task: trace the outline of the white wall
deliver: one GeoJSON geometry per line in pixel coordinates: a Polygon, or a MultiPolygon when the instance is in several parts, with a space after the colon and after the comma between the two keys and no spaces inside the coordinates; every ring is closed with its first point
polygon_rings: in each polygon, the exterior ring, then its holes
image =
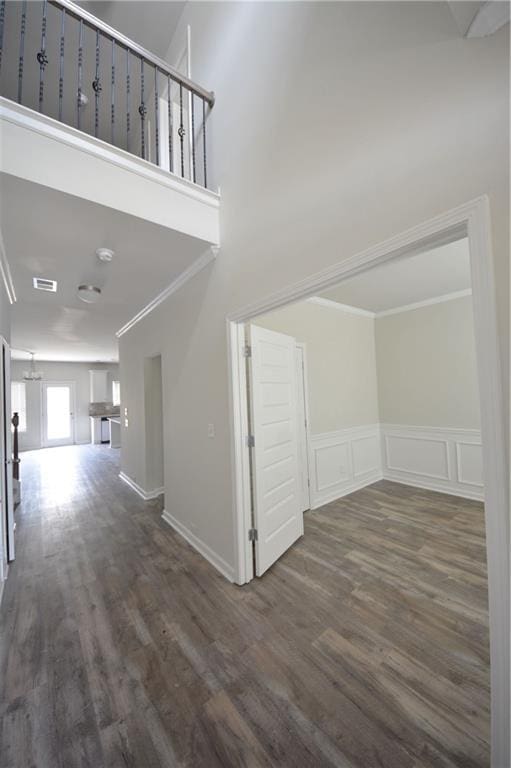
{"type": "MultiPolygon", "coordinates": [[[[111,380],[119,380],[119,366],[115,364],[102,364],[54,362],[36,362],[36,369],[43,372],[43,380],[60,381],[75,381],[76,402],[75,407],[75,443],[81,443],[90,442],[90,431],[89,412],[90,394],[89,369],[105,369],[109,371],[108,384],[108,391],[111,392],[111,380]]],[[[41,447],[42,430],[41,417],[41,397],[42,391],[41,382],[26,382],[27,432],[19,432],[19,443],[20,451],[36,449],[41,447]]],[[[22,380],[24,371],[30,369],[30,364],[26,361],[12,361],[12,381],[22,380]]]]}
{"type": "Polygon", "coordinates": [[[471,429],[480,429],[479,400],[472,303],[473,299],[469,296],[375,319],[380,420],[386,424],[471,429]]]}
{"type": "Polygon", "coordinates": [[[309,390],[309,405],[310,429],[313,434],[328,432],[361,425],[375,424],[379,421],[374,324],[374,319],[307,302],[301,302],[256,319],[254,324],[292,336],[298,341],[306,343],[309,390]]]}
{"type": "Polygon", "coordinates": [[[216,261],[120,340],[121,369],[130,410],[130,428],[123,433],[122,463],[135,469],[144,426],[136,416],[144,402],[140,380],[145,355],[161,352],[164,381],[165,491],[170,513],[226,563],[234,566],[234,531],[232,521],[231,453],[225,321],[226,314],[444,211],[485,193],[490,198],[502,353],[507,360],[508,264],[508,32],[504,30],[489,38],[468,41],[460,37],[446,3],[187,3],[179,27],[191,23],[193,42],[193,77],[215,89],[216,102],[209,131],[211,175],[222,187],[221,251],[216,261]],[[207,439],[207,423],[216,423],[216,439],[207,439]]]}
{"type": "Polygon", "coordinates": [[[145,410],[146,482],[144,489],[152,491],[162,488],[164,483],[163,456],[163,414],[162,391],[162,377],[161,356],[146,358],[144,366],[145,410]]]}

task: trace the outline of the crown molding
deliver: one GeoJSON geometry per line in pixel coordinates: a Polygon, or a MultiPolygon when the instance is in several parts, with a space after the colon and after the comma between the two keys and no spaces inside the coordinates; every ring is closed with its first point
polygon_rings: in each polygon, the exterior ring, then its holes
{"type": "Polygon", "coordinates": [[[201,256],[197,259],[159,294],[135,315],[123,326],[116,332],[116,337],[120,338],[173,294],[177,291],[211,262],[216,258],[219,248],[215,246],[212,246],[201,256]]]}
{"type": "Polygon", "coordinates": [[[472,294],[472,289],[470,288],[432,298],[406,305],[399,306],[394,308],[377,312],[375,316],[379,318],[413,310],[424,307],[446,302],[473,295],[472,294]]]}
{"type": "Polygon", "coordinates": [[[376,313],[372,311],[343,304],[334,300],[329,299],[318,296],[314,296],[306,299],[307,303],[315,304],[327,308],[345,312],[350,314],[374,318],[376,317],[376,313]]]}

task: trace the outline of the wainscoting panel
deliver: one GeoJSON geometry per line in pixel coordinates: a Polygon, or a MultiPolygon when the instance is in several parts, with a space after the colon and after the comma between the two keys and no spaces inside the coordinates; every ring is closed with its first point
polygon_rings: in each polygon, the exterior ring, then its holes
{"type": "Polygon", "coordinates": [[[382,478],[379,425],[366,425],[357,427],[311,436],[311,509],[316,508],[374,482],[382,478]]]}
{"type": "Polygon", "coordinates": [[[478,430],[420,427],[401,425],[380,424],[382,446],[383,478],[394,481],[473,499],[483,500],[484,496],[481,435],[478,430]]]}

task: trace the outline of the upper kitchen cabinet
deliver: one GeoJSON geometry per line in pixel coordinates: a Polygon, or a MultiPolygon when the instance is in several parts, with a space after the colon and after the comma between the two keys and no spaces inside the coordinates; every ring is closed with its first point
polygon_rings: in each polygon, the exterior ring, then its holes
{"type": "Polygon", "coordinates": [[[110,402],[112,399],[111,394],[108,390],[108,370],[89,370],[90,382],[90,403],[110,402]]]}

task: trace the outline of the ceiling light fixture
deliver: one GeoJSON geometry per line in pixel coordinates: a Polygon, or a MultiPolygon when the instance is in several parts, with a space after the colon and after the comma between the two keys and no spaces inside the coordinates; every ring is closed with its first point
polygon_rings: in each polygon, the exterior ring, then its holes
{"type": "Polygon", "coordinates": [[[97,287],[92,285],[83,284],[78,286],[77,292],[80,299],[86,303],[96,303],[99,299],[101,295],[101,289],[97,287]]]}
{"type": "Polygon", "coordinates": [[[110,263],[115,255],[113,250],[106,248],[98,248],[96,251],[96,255],[99,261],[106,263],[110,263]]]}
{"type": "Polygon", "coordinates": [[[23,371],[23,379],[26,381],[40,381],[43,377],[43,372],[35,370],[35,354],[31,351],[31,358],[30,371],[23,371]]]}

